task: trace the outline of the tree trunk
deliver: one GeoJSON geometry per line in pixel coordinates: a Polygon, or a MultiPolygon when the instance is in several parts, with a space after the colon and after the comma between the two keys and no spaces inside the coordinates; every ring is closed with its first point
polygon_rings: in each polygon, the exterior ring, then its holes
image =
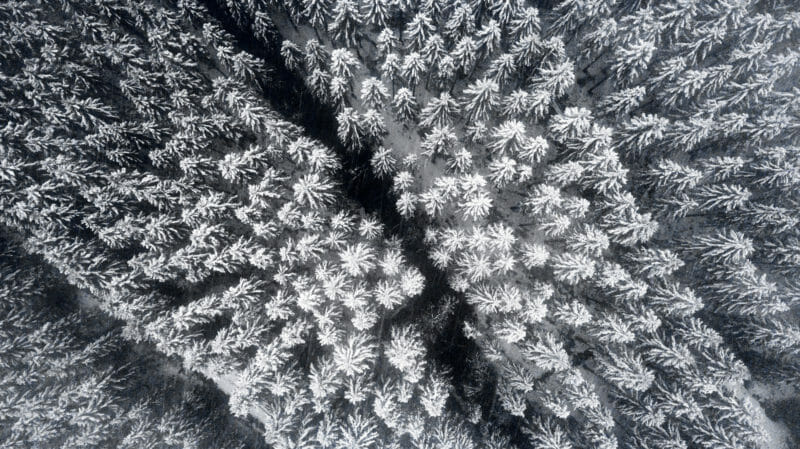
{"type": "Polygon", "coordinates": [[[610,75],[608,74],[607,74],[603,76],[600,81],[599,81],[588,90],[588,93],[592,94],[594,90],[601,85],[608,79],[610,75]]]}
{"type": "Polygon", "coordinates": [[[582,71],[588,75],[588,74],[587,70],[593,65],[608,52],[608,48],[607,48],[602,51],[594,58],[584,67],[580,70],[582,71]]]}

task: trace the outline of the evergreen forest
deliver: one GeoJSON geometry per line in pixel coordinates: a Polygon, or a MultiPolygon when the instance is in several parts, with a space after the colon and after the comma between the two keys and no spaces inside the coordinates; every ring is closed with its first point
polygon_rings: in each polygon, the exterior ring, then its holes
{"type": "Polygon", "coordinates": [[[0,448],[247,449],[792,449],[800,447],[800,5],[793,0],[0,0],[0,448]]]}

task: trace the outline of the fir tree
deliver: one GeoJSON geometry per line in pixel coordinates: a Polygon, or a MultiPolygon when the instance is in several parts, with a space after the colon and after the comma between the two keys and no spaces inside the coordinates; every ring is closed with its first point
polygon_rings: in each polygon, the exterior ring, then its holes
{"type": "Polygon", "coordinates": [[[416,100],[413,93],[408,88],[399,88],[395,94],[392,104],[396,114],[400,120],[407,122],[412,122],[415,120],[417,112],[418,113],[416,100]]]}
{"type": "Polygon", "coordinates": [[[332,18],[328,25],[328,30],[335,39],[350,47],[355,46],[360,38],[361,34],[360,28],[361,24],[361,14],[357,4],[351,0],[337,0],[332,12],[331,11],[332,18]]]}

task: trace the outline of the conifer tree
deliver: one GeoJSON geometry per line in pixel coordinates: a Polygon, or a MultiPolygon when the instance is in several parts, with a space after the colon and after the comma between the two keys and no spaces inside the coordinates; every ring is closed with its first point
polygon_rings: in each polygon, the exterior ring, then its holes
{"type": "Polygon", "coordinates": [[[303,0],[303,9],[302,14],[312,27],[317,28],[323,28],[327,25],[328,19],[331,13],[330,4],[327,0],[303,0]]]}
{"type": "Polygon", "coordinates": [[[337,0],[331,13],[332,17],[328,25],[328,30],[335,39],[343,43],[349,47],[355,46],[360,38],[361,34],[360,28],[361,24],[361,14],[357,4],[351,0],[337,0]]]}
{"type": "Polygon", "coordinates": [[[442,127],[452,125],[456,117],[460,110],[456,101],[449,93],[443,92],[437,97],[432,98],[425,107],[421,110],[419,125],[425,128],[436,126],[442,127]]]}
{"type": "Polygon", "coordinates": [[[392,104],[396,114],[402,120],[406,122],[413,122],[416,117],[418,107],[413,93],[408,88],[399,88],[394,96],[392,104]]]}
{"type": "Polygon", "coordinates": [[[384,0],[368,0],[362,3],[362,15],[366,24],[379,28],[382,28],[386,26],[386,22],[389,16],[389,4],[384,0]]]}
{"type": "Polygon", "coordinates": [[[465,99],[463,101],[463,109],[468,118],[473,119],[483,120],[487,119],[489,114],[498,106],[499,100],[499,87],[496,82],[485,79],[475,82],[464,90],[465,99]]]}
{"type": "Polygon", "coordinates": [[[419,12],[409,21],[403,33],[404,36],[407,36],[406,43],[408,52],[418,52],[423,48],[435,29],[432,19],[424,12],[419,12]]]}

